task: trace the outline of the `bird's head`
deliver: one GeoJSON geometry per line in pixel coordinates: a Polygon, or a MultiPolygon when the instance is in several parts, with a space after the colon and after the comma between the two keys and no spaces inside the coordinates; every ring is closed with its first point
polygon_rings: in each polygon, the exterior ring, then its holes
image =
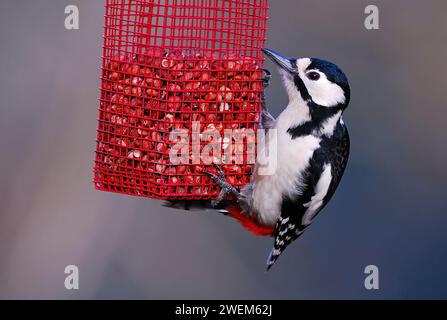
{"type": "Polygon", "coordinates": [[[263,52],[279,66],[280,73],[282,74],[290,102],[297,100],[302,100],[310,107],[314,106],[316,107],[331,108],[344,110],[348,105],[350,98],[350,89],[347,77],[335,64],[324,60],[313,58],[291,58],[270,49],[264,48],[263,52]]]}

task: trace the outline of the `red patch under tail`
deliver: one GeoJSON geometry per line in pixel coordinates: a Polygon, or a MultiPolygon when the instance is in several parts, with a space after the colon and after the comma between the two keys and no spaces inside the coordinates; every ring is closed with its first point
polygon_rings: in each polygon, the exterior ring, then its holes
{"type": "Polygon", "coordinates": [[[241,211],[241,210],[238,206],[232,205],[227,207],[228,215],[239,221],[240,224],[247,230],[253,234],[257,236],[271,236],[274,234],[275,228],[274,226],[272,227],[260,225],[255,221],[241,211]]]}

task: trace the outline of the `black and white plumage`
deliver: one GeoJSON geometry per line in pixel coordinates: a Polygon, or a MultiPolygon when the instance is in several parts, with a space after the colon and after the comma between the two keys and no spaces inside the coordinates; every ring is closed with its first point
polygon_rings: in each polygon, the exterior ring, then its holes
{"type": "MultiPolygon", "coordinates": [[[[289,99],[289,104],[275,120],[264,108],[262,115],[263,127],[270,131],[275,130],[277,153],[273,158],[275,170],[269,174],[262,173],[261,166],[257,162],[250,183],[242,188],[240,193],[235,190],[229,190],[224,178],[211,175],[216,183],[223,187],[224,193],[228,191],[236,195],[241,210],[262,226],[274,226],[274,245],[267,262],[267,270],[271,267],[289,244],[301,235],[332,197],[341,179],[347,164],[349,153],[349,137],[347,129],[342,119],[342,115],[350,100],[350,89],[347,78],[341,70],[334,64],[320,59],[308,58],[293,59],[269,49],[264,49],[264,53],[274,61],[279,67],[289,99]]],[[[258,160],[263,158],[265,150],[261,150],[258,160]]]]}
{"type": "Polygon", "coordinates": [[[285,248],[293,241],[300,236],[311,223],[320,210],[326,205],[333,195],[340,181],[346,167],[349,154],[349,136],[346,128],[343,124],[339,123],[334,130],[333,137],[329,138],[323,135],[319,148],[315,150],[304,173],[300,186],[302,189],[301,194],[297,197],[288,197],[283,200],[281,207],[281,215],[277,223],[275,230],[275,243],[268,260],[268,268],[270,268],[285,248]]]}

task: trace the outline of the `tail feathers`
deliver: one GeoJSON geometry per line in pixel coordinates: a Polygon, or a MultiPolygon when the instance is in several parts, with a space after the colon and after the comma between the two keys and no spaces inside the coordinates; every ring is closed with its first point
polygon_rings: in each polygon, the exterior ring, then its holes
{"type": "Polygon", "coordinates": [[[266,226],[260,225],[250,217],[246,214],[242,212],[241,208],[239,206],[231,205],[224,210],[220,210],[220,212],[228,215],[232,217],[238,221],[246,230],[257,236],[272,236],[275,230],[275,226],[266,226]]]}
{"type": "Polygon", "coordinates": [[[269,271],[274,264],[282,253],[290,243],[297,239],[297,238],[304,233],[304,229],[297,229],[292,231],[288,228],[286,224],[279,224],[279,230],[276,235],[274,245],[271,251],[267,260],[267,271],[269,271]]]}
{"type": "Polygon", "coordinates": [[[274,264],[277,260],[281,254],[282,252],[280,248],[276,249],[277,248],[272,248],[272,249],[267,260],[267,264],[266,271],[269,271],[274,264]]]}

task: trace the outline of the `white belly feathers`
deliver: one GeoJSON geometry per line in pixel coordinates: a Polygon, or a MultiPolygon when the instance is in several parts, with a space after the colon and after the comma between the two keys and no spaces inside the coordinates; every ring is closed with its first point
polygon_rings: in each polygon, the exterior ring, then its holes
{"type": "Polygon", "coordinates": [[[277,155],[276,159],[277,163],[276,169],[274,173],[269,175],[259,175],[258,169],[255,178],[256,183],[253,190],[253,208],[257,215],[258,220],[262,223],[268,225],[275,225],[281,213],[281,206],[285,195],[291,198],[298,196],[302,193],[302,174],[307,168],[315,150],[319,147],[321,139],[312,135],[300,137],[292,139],[291,135],[286,132],[280,132],[280,130],[287,130],[279,125],[278,127],[277,150],[277,155]]]}

